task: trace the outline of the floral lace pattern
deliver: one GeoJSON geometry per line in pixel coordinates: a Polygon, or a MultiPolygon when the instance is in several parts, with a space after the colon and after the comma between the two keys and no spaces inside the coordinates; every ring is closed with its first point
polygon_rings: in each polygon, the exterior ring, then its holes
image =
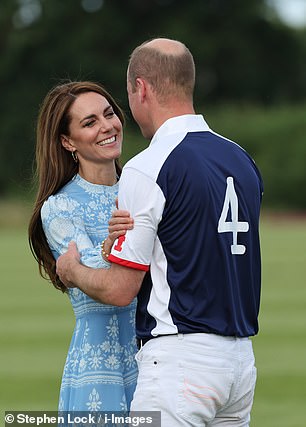
{"type": "MultiPolygon", "coordinates": [[[[59,404],[59,411],[125,411],[129,409],[130,404],[136,384],[137,370],[135,358],[136,349],[135,330],[135,318],[136,300],[127,307],[117,307],[101,304],[91,299],[77,288],[69,289],[68,294],[76,319],[76,323],[66,360],[63,373],[59,404]]],[[[102,259],[101,252],[101,242],[107,235],[108,221],[115,206],[118,189],[118,184],[111,187],[91,184],[77,175],[61,191],[47,200],[42,208],[41,215],[44,230],[50,247],[55,258],[67,250],[68,244],[72,239],[76,242],[81,256],[81,263],[94,268],[109,268],[109,264],[102,259]]]]}

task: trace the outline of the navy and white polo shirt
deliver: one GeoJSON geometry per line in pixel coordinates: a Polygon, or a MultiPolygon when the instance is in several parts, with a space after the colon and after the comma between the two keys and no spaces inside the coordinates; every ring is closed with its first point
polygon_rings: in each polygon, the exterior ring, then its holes
{"type": "Polygon", "coordinates": [[[258,315],[260,299],[261,267],[258,225],[263,186],[260,174],[253,160],[239,145],[215,133],[209,128],[201,115],[185,115],[169,119],[161,126],[154,136],[148,148],[129,161],[125,166],[120,180],[119,197],[119,208],[128,210],[134,219],[134,228],[115,242],[109,260],[128,267],[147,271],[145,278],[138,296],[138,307],[136,325],[138,338],[180,333],[212,333],[228,336],[244,337],[254,335],[258,332],[258,315]]]}

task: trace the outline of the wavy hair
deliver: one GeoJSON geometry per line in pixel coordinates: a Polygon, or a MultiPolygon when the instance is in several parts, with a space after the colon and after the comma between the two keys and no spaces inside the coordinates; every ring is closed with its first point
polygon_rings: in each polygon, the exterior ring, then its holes
{"type": "MultiPolygon", "coordinates": [[[[28,236],[31,252],[38,263],[40,276],[51,281],[56,288],[65,292],[66,288],[56,273],[56,262],[49,247],[43,228],[40,214],[43,203],[52,195],[56,193],[75,176],[78,171],[78,164],[74,162],[70,152],[61,145],[61,134],[69,135],[69,128],[71,120],[70,111],[72,105],[80,94],[90,92],[95,92],[106,98],[123,125],[125,121],[123,112],[109,93],[100,84],[88,81],[71,81],[57,85],[51,89],[44,99],[39,111],[36,134],[36,167],[34,179],[38,186],[37,194],[28,229],[28,236]]],[[[115,159],[116,171],[120,177],[121,169],[118,159],[115,159]]]]}

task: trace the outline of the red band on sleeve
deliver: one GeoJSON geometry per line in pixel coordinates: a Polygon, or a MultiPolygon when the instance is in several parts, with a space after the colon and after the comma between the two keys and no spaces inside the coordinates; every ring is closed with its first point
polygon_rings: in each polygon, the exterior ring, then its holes
{"type": "Polygon", "coordinates": [[[109,261],[126,267],[135,269],[139,270],[148,271],[149,269],[149,265],[145,265],[122,259],[117,257],[112,254],[110,254],[108,258],[109,261]]]}

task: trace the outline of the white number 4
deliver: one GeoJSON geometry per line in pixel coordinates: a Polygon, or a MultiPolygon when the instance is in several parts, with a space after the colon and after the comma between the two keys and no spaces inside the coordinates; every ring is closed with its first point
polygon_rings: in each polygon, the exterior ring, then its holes
{"type": "Polygon", "coordinates": [[[234,186],[234,182],[232,177],[227,177],[227,185],[223,207],[219,221],[218,226],[218,233],[233,232],[233,243],[231,246],[231,253],[234,255],[241,255],[245,253],[246,247],[242,245],[237,244],[237,238],[238,232],[246,232],[249,230],[249,226],[248,222],[238,222],[238,200],[236,192],[234,186]],[[231,213],[231,221],[226,221],[227,215],[230,209],[231,213]]]}

